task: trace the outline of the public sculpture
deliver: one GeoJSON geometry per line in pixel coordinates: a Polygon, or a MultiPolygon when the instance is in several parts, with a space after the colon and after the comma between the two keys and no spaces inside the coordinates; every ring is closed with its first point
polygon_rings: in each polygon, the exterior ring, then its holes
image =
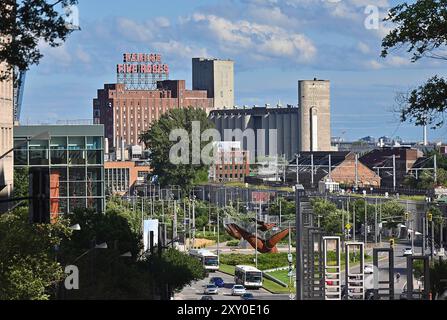
{"type": "MultiPolygon", "coordinates": [[[[243,239],[247,241],[253,248],[257,248],[258,252],[263,253],[277,253],[278,251],[276,244],[288,235],[289,230],[285,229],[273,235],[268,239],[264,239],[249,232],[235,223],[231,223],[224,226],[228,234],[234,238],[239,240],[243,239]]],[[[258,230],[265,232],[272,229],[276,224],[265,223],[265,222],[253,219],[259,225],[258,230]]]]}

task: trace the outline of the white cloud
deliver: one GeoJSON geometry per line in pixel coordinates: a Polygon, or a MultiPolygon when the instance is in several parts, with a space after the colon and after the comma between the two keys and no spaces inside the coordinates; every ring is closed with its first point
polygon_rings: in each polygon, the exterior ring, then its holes
{"type": "Polygon", "coordinates": [[[243,53],[249,56],[253,54],[271,58],[286,58],[301,62],[309,62],[315,57],[317,50],[312,41],[303,34],[295,32],[276,26],[252,22],[245,20],[232,21],[215,15],[209,15],[197,13],[191,17],[186,27],[197,28],[203,32],[211,33],[213,39],[215,39],[221,50],[235,54],[239,54],[243,53]]]}
{"type": "Polygon", "coordinates": [[[361,53],[366,54],[370,53],[371,51],[370,47],[365,43],[360,41],[357,46],[358,49],[361,53]]]}

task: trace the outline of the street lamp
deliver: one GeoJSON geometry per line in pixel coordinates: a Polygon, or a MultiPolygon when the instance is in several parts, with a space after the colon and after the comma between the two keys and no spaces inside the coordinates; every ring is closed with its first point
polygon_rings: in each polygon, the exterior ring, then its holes
{"type": "Polygon", "coordinates": [[[79,224],[75,224],[75,225],[70,226],[69,229],[75,231],[79,231],[81,230],[81,226],[79,224]]]}

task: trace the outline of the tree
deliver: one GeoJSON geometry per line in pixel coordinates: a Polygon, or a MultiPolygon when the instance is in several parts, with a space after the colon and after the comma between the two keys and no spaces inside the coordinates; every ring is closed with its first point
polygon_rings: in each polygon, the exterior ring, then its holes
{"type": "MultiPolygon", "coordinates": [[[[315,217],[320,217],[320,225],[322,229],[326,232],[330,234],[338,234],[342,232],[342,211],[337,209],[336,205],[333,203],[324,199],[316,198],[311,201],[315,217]]],[[[316,224],[317,221],[313,222],[316,224]]]]}
{"type": "MultiPolygon", "coordinates": [[[[382,42],[382,57],[387,57],[391,50],[405,47],[407,52],[412,54],[411,62],[415,62],[424,57],[447,60],[447,56],[443,52],[447,43],[447,2],[443,0],[419,0],[411,4],[404,3],[396,6],[391,9],[385,21],[393,23],[395,27],[386,35],[382,42]]],[[[399,94],[398,98],[400,118],[402,122],[409,121],[419,126],[432,124],[434,128],[442,126],[444,122],[443,115],[447,107],[447,82],[443,77],[434,76],[424,84],[406,94],[399,94]]]]}
{"type": "MultiPolygon", "coordinates": [[[[77,4],[78,0],[56,0],[52,1],[42,0],[2,0],[0,3],[0,35],[8,36],[10,40],[0,46],[0,63],[4,62],[11,66],[17,67],[21,71],[28,70],[31,65],[38,64],[40,60],[43,56],[39,48],[39,43],[43,41],[53,47],[58,47],[64,42],[73,29],[67,27],[67,24],[64,18],[71,13],[66,11],[63,15],[58,10],[57,5],[64,7],[77,4]]],[[[7,78],[9,74],[0,75],[3,79],[7,78]]]]}
{"type": "Polygon", "coordinates": [[[52,293],[53,285],[62,279],[63,275],[63,271],[61,267],[55,260],[55,246],[58,246],[63,238],[69,237],[70,233],[67,222],[68,221],[62,220],[54,224],[30,224],[28,217],[28,208],[18,208],[12,212],[0,215],[0,300],[48,300],[52,293]]]}
{"type": "Polygon", "coordinates": [[[13,192],[14,194],[14,198],[18,198],[27,197],[29,196],[29,172],[28,168],[24,167],[22,168],[15,168],[14,171],[14,188],[13,192]]]}
{"type": "MultiPolygon", "coordinates": [[[[163,114],[158,121],[153,124],[150,130],[142,134],[140,138],[150,150],[150,154],[149,158],[153,169],[151,176],[156,177],[161,185],[180,185],[184,190],[189,190],[195,180],[203,180],[203,172],[208,169],[200,160],[200,164],[193,164],[192,143],[192,122],[197,120],[200,124],[200,133],[215,126],[208,119],[205,111],[199,109],[189,108],[172,109],[167,113],[163,114]],[[187,158],[187,163],[174,164],[170,156],[171,148],[179,142],[177,141],[170,141],[169,135],[176,129],[184,129],[188,134],[187,148],[188,153],[187,158]]],[[[210,142],[208,141],[200,141],[200,150],[210,142]]]]}
{"type": "Polygon", "coordinates": [[[406,209],[403,205],[398,202],[394,200],[392,200],[384,203],[381,208],[382,212],[382,220],[387,221],[387,225],[385,225],[389,228],[396,228],[399,223],[404,223],[405,218],[404,217],[406,210],[406,209]]]}

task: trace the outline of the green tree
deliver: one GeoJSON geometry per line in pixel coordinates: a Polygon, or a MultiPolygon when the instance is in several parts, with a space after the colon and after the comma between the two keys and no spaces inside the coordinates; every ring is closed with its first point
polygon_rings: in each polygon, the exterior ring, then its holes
{"type": "MultiPolygon", "coordinates": [[[[409,4],[405,2],[396,6],[391,9],[385,21],[393,23],[394,28],[386,35],[382,42],[382,57],[386,57],[393,50],[397,48],[405,48],[408,53],[412,54],[411,62],[415,62],[424,57],[446,60],[447,56],[443,52],[447,42],[447,35],[446,31],[447,25],[447,3],[443,0],[418,0],[409,4]]],[[[408,93],[399,95],[399,114],[402,122],[408,121],[420,126],[428,124],[438,127],[444,123],[443,115],[447,107],[447,82],[443,77],[433,76],[426,83],[408,93]]]]}
{"type": "Polygon", "coordinates": [[[387,221],[386,227],[391,228],[396,228],[399,223],[403,223],[405,219],[404,214],[405,216],[406,209],[403,205],[398,202],[394,200],[390,201],[388,201],[382,204],[381,211],[382,209],[382,219],[383,221],[387,221]]]}
{"type": "Polygon", "coordinates": [[[199,261],[193,257],[174,249],[168,249],[160,256],[157,254],[148,258],[147,262],[149,267],[150,272],[153,276],[155,287],[161,290],[162,294],[167,291],[171,292],[179,290],[193,281],[196,281],[205,278],[206,275],[203,267],[199,261]]]}
{"type": "MultiPolygon", "coordinates": [[[[6,62],[8,65],[17,67],[19,70],[24,71],[29,69],[30,65],[37,64],[43,56],[40,50],[39,43],[44,42],[48,44],[52,47],[58,47],[64,42],[73,29],[67,27],[66,18],[71,12],[61,13],[57,5],[64,7],[77,4],[78,0],[56,0],[52,1],[42,0],[2,0],[0,3],[0,35],[7,35],[11,38],[9,42],[3,43],[0,47],[0,63],[6,62]]],[[[2,74],[0,77],[4,79],[10,74],[2,74]]]]}
{"type": "MultiPolygon", "coordinates": [[[[200,133],[215,126],[209,121],[206,114],[203,110],[192,108],[181,108],[171,110],[160,117],[158,121],[153,124],[150,130],[142,134],[140,138],[151,151],[149,156],[153,170],[151,176],[156,177],[162,186],[171,185],[179,185],[186,190],[190,189],[194,182],[203,180],[204,173],[208,168],[200,160],[200,164],[193,164],[192,143],[192,124],[194,120],[200,123],[200,133]],[[173,146],[177,144],[180,140],[170,141],[170,134],[176,129],[184,129],[188,134],[187,148],[188,154],[187,159],[187,163],[174,164],[170,157],[170,153],[173,146]]],[[[200,150],[210,142],[208,141],[200,141],[200,150]]],[[[193,156],[201,156],[196,154],[193,156]]]]}
{"type": "Polygon", "coordinates": [[[28,197],[29,195],[29,172],[28,168],[24,167],[25,168],[15,168],[14,171],[14,198],[28,197]]]}
{"type": "Polygon", "coordinates": [[[46,300],[50,298],[54,284],[61,280],[63,276],[63,271],[61,267],[55,260],[55,246],[59,246],[63,238],[69,237],[70,231],[67,227],[67,221],[61,220],[54,224],[30,224],[28,218],[28,208],[18,208],[12,212],[0,215],[0,300],[46,300]]]}
{"type": "MultiPolygon", "coordinates": [[[[319,216],[320,221],[320,225],[327,233],[332,234],[340,234],[342,231],[342,211],[337,209],[336,205],[331,202],[321,198],[314,198],[311,202],[313,208],[315,219],[319,216]]],[[[315,220],[315,225],[317,222],[315,220]]]]}

